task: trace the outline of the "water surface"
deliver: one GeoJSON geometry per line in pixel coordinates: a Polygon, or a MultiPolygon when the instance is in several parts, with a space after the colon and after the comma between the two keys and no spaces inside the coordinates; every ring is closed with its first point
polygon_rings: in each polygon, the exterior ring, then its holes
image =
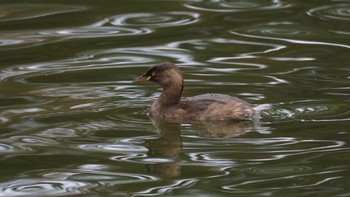
{"type": "Polygon", "coordinates": [[[137,0],[101,1],[3,1],[0,7],[0,137],[0,196],[209,196],[349,196],[350,170],[349,166],[350,74],[350,2],[345,0],[307,1],[257,0],[141,1],[137,0]],[[159,96],[161,89],[154,85],[136,85],[130,83],[131,79],[142,73],[150,66],[165,61],[173,62],[180,66],[185,76],[184,97],[211,92],[234,95],[254,104],[261,110],[259,123],[237,125],[173,123],[153,123],[147,116],[150,105],[159,96]]]}

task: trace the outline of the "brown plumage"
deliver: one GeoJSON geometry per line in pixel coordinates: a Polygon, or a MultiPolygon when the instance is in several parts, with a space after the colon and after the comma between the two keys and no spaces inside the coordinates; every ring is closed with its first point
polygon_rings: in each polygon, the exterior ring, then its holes
{"type": "Polygon", "coordinates": [[[181,100],[181,96],[183,88],[183,75],[176,65],[169,63],[162,63],[152,67],[142,75],[133,80],[134,83],[152,81],[160,85],[164,89],[157,100],[152,105],[150,115],[151,117],[172,120],[220,120],[224,121],[231,120],[235,121],[252,120],[255,118],[255,112],[251,104],[237,98],[222,94],[204,94],[188,98],[181,100]]]}

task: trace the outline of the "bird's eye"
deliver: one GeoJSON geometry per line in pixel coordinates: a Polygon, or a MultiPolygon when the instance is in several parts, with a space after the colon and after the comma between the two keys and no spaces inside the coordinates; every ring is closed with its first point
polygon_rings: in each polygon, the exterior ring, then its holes
{"type": "Polygon", "coordinates": [[[154,76],[157,74],[154,72],[152,72],[151,75],[154,76]]]}

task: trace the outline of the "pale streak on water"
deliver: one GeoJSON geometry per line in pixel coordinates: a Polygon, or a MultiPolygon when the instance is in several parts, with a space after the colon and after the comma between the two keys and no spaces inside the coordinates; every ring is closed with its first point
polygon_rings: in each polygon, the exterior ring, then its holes
{"type": "Polygon", "coordinates": [[[268,1],[259,0],[137,1],[122,1],[84,2],[40,1],[23,3],[15,2],[2,2],[0,8],[0,155],[0,196],[226,196],[349,196],[350,159],[349,140],[349,91],[350,5],[349,1],[324,1],[290,2],[278,0],[268,1]],[[164,61],[176,62],[186,74],[184,96],[213,92],[235,95],[257,105],[261,117],[259,121],[253,124],[189,123],[159,123],[157,130],[146,115],[151,104],[159,95],[160,89],[153,85],[135,85],[130,83],[131,79],[142,72],[149,66],[164,61]]]}

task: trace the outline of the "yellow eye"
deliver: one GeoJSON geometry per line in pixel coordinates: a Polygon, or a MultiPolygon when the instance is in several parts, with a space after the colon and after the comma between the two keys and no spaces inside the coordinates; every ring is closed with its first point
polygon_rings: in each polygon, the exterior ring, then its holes
{"type": "Polygon", "coordinates": [[[153,76],[157,75],[156,74],[154,71],[150,74],[153,76]]]}

